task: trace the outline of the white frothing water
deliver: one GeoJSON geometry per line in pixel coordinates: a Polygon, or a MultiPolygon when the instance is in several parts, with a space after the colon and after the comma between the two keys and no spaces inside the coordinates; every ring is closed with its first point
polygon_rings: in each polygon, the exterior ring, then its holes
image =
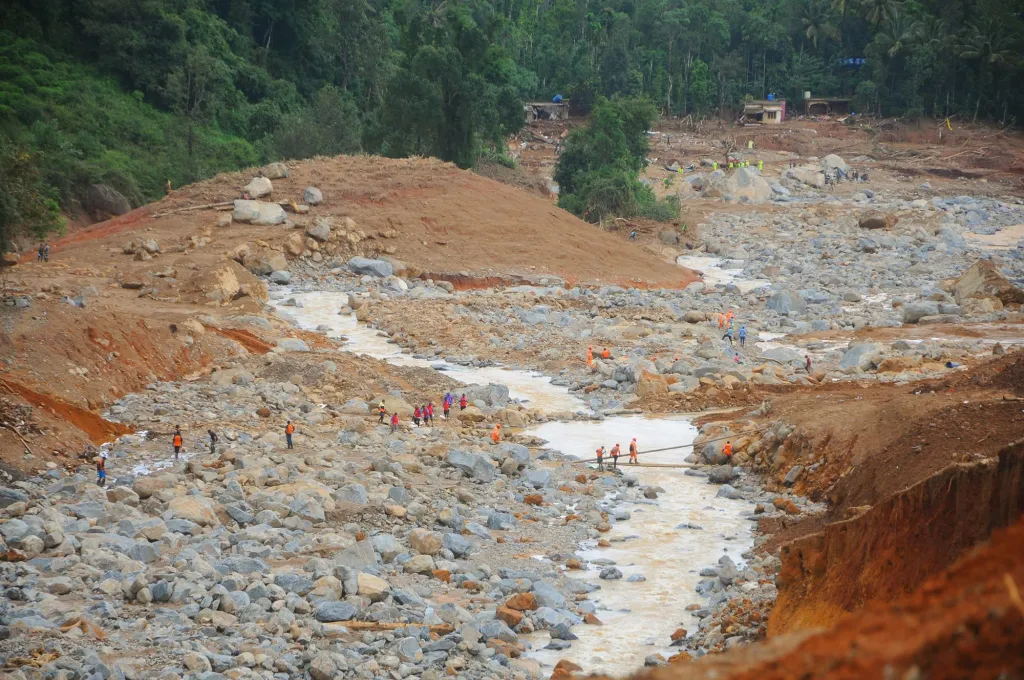
{"type": "Polygon", "coordinates": [[[581,625],[572,629],[579,637],[567,651],[543,651],[550,637],[544,631],[531,636],[535,649],[530,656],[550,666],[564,658],[580,664],[586,671],[622,675],[642,669],[645,656],[659,652],[666,658],[676,651],[669,647],[670,635],[679,627],[694,632],[697,620],[685,610],[687,605],[706,602],[695,590],[701,568],[715,564],[726,553],[738,564],[744,562],[739,555],[752,547],[751,523],[740,515],[754,507],[750,502],[716,498],[718,486],[708,484],[705,479],[683,475],[683,469],[633,467],[627,465],[629,441],[637,437],[641,463],[680,463],[692,450],[687,448],[644,455],[643,451],[692,443],[698,431],[685,417],[655,418],[633,416],[594,421],[545,423],[527,432],[548,441],[550,448],[590,459],[598,446],[621,445],[620,465],[643,484],[663,487],[655,504],[624,503],[620,506],[632,513],[629,520],[617,523],[607,537],[613,546],[603,549],[592,547],[579,552],[585,559],[613,559],[625,577],[621,580],[599,580],[599,566],[582,573],[581,577],[602,587],[590,596],[598,606],[596,614],[604,626],[581,625]],[[704,530],[676,529],[681,522],[699,526],[704,530]],[[627,582],[627,577],[641,573],[647,581],[627,582]]]}
{"type": "Polygon", "coordinates": [[[395,365],[436,369],[464,384],[505,384],[509,389],[510,398],[519,400],[529,407],[551,413],[589,410],[583,401],[569,393],[568,388],[551,384],[551,378],[533,372],[496,367],[472,368],[437,360],[414,358],[377,331],[357,322],[354,315],[337,313],[349,303],[349,295],[339,292],[308,292],[275,295],[274,300],[281,315],[288,317],[301,329],[314,330],[321,326],[329,326],[328,337],[345,337],[344,350],[381,359],[395,365]],[[286,299],[293,299],[302,306],[293,307],[280,305],[286,299]]]}
{"type": "Polygon", "coordinates": [[[725,269],[721,266],[726,260],[721,258],[706,256],[679,256],[676,260],[676,264],[702,273],[705,285],[710,289],[720,285],[734,284],[743,294],[762,288],[770,286],[771,282],[766,279],[744,279],[742,268],[725,269]]]}

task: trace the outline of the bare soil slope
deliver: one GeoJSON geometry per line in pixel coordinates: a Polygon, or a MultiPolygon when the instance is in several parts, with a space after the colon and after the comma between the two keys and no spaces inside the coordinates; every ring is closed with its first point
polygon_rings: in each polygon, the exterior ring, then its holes
{"type": "MultiPolygon", "coordinates": [[[[274,192],[267,200],[294,200],[301,203],[305,186],[320,187],[325,201],[308,215],[292,217],[298,226],[322,216],[349,217],[369,236],[394,229],[398,238],[360,243],[367,249],[386,244],[395,248],[394,256],[424,272],[436,274],[468,273],[475,277],[502,277],[553,274],[574,282],[626,283],[678,287],[695,280],[692,274],[637,247],[625,247],[621,240],[571,215],[533,193],[512,187],[433,159],[390,159],[366,156],[345,156],[290,163],[290,178],[273,180],[274,192]]],[[[101,224],[68,239],[68,247],[86,247],[90,233],[115,238],[117,243],[148,229],[185,235],[212,225],[217,213],[198,211],[159,219],[145,217],[101,224]]],[[[151,213],[235,199],[255,171],[225,174],[182,189],[146,209],[151,213]]],[[[254,228],[244,226],[240,228],[271,242],[291,231],[284,227],[254,228]]]]}

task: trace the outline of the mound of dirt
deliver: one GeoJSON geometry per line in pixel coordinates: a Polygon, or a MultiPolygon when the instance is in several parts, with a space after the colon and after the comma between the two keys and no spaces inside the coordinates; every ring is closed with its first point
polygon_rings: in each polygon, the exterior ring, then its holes
{"type": "MultiPolygon", "coordinates": [[[[535,193],[497,182],[434,159],[390,159],[366,156],[340,157],[289,163],[289,177],[274,180],[274,200],[301,202],[305,187],[314,186],[322,191],[324,201],[307,215],[292,216],[297,225],[318,217],[350,218],[368,238],[360,244],[369,256],[381,251],[430,274],[470,274],[474,276],[530,276],[553,274],[574,282],[639,283],[677,287],[696,280],[692,273],[636,247],[625,246],[622,240],[563,211],[535,193]]],[[[234,200],[254,173],[227,173],[178,191],[149,208],[155,213],[196,205],[234,200]]],[[[180,235],[197,231],[212,222],[209,211],[194,211],[162,220],[180,235]]],[[[239,227],[264,238],[270,231],[239,227]]],[[[279,238],[289,231],[278,229],[279,238]]]]}

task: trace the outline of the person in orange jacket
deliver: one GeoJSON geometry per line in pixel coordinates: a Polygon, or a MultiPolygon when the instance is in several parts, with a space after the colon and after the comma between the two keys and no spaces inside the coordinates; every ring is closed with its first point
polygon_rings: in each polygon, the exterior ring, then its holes
{"type": "Polygon", "coordinates": [[[294,449],[293,445],[292,436],[295,431],[295,427],[293,423],[289,420],[286,425],[285,431],[287,446],[288,449],[294,449]]]}
{"type": "Polygon", "coordinates": [[[616,443],[614,447],[610,450],[610,454],[613,462],[613,468],[617,468],[617,460],[619,456],[621,451],[619,443],[616,443]]]}
{"type": "Polygon", "coordinates": [[[493,443],[498,444],[501,439],[501,429],[502,425],[499,423],[495,425],[495,426],[490,435],[493,443]]]}
{"type": "Polygon", "coordinates": [[[593,368],[593,350],[592,346],[588,346],[586,357],[587,359],[587,364],[588,368],[593,368]]]}
{"type": "Polygon", "coordinates": [[[733,453],[733,447],[731,441],[727,441],[723,448],[723,455],[729,460],[730,464],[732,459],[733,453]]]}
{"type": "Polygon", "coordinates": [[[637,439],[633,438],[630,444],[629,449],[629,464],[635,464],[638,462],[637,458],[638,454],[637,439]]]}
{"type": "Polygon", "coordinates": [[[601,354],[602,359],[608,359],[612,356],[611,355],[610,351],[606,348],[604,348],[601,354]]]}
{"type": "Polygon", "coordinates": [[[603,461],[605,450],[603,445],[596,450],[596,458],[598,470],[604,472],[603,461]]]}
{"type": "Polygon", "coordinates": [[[181,427],[176,425],[172,440],[172,444],[174,449],[175,457],[176,461],[179,458],[180,452],[183,445],[183,437],[180,428],[181,427]]]}

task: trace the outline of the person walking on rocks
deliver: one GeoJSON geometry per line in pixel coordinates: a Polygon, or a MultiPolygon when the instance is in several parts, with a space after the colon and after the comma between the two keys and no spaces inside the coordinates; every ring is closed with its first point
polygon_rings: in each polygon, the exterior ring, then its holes
{"type": "Polygon", "coordinates": [[[596,450],[596,458],[597,462],[598,470],[604,472],[603,460],[605,449],[603,445],[596,450]]]}
{"type": "Polygon", "coordinates": [[[501,439],[501,431],[502,425],[498,422],[493,429],[490,436],[493,443],[496,444],[500,443],[501,439]]]}
{"type": "Polygon", "coordinates": [[[421,410],[419,406],[414,408],[413,419],[414,424],[418,427],[420,424],[421,414],[421,410]]]}
{"type": "Polygon", "coordinates": [[[426,409],[426,413],[425,417],[427,422],[432,426],[434,425],[434,406],[432,401],[427,403],[426,409]]]}
{"type": "Polygon", "coordinates": [[[292,436],[295,431],[295,427],[293,423],[289,420],[286,425],[285,432],[287,447],[287,449],[293,449],[293,440],[292,436]]]}
{"type": "Polygon", "coordinates": [[[468,404],[468,400],[465,394],[462,394],[459,402],[460,408],[460,410],[464,410],[467,408],[468,404]]]}
{"type": "Polygon", "coordinates": [[[733,310],[729,309],[726,314],[725,320],[727,325],[731,327],[733,321],[735,317],[733,310]]]}
{"type": "Polygon", "coordinates": [[[387,413],[386,407],[384,402],[382,399],[378,406],[379,418],[379,424],[384,424],[384,419],[387,413]]]}
{"type": "Polygon", "coordinates": [[[593,368],[593,350],[592,346],[588,346],[586,357],[587,359],[587,364],[588,368],[593,368]]]}
{"type": "Polygon", "coordinates": [[[180,427],[176,425],[172,440],[172,444],[174,449],[175,456],[175,460],[179,459],[181,449],[183,445],[183,438],[180,427]]]}
{"type": "Polygon", "coordinates": [[[210,440],[210,453],[215,455],[215,449],[217,440],[217,436],[215,432],[209,428],[208,433],[210,440]]]}
{"type": "Polygon", "coordinates": [[[621,451],[619,443],[616,443],[614,447],[610,450],[610,454],[612,458],[613,464],[613,469],[617,469],[617,460],[619,456],[621,451]]]}
{"type": "Polygon", "coordinates": [[[731,441],[727,441],[723,448],[723,454],[727,459],[730,465],[732,464],[733,448],[731,441]]]}
{"type": "Polygon", "coordinates": [[[107,456],[107,452],[103,452],[98,456],[96,457],[97,471],[97,485],[100,487],[104,487],[106,478],[105,463],[107,456]]]}
{"type": "Polygon", "coordinates": [[[741,326],[739,332],[739,340],[742,349],[745,345],[746,336],[747,336],[745,324],[741,326]]]}
{"type": "Polygon", "coordinates": [[[606,348],[604,348],[601,354],[601,358],[606,360],[610,359],[611,355],[610,351],[606,348]]]}
{"type": "Polygon", "coordinates": [[[637,439],[633,438],[630,444],[629,449],[629,464],[638,464],[638,454],[637,439]]]}
{"type": "Polygon", "coordinates": [[[450,393],[445,395],[443,403],[443,415],[446,421],[448,420],[451,406],[454,398],[450,393]]]}
{"type": "Polygon", "coordinates": [[[809,374],[811,372],[812,364],[811,360],[809,356],[810,355],[805,355],[805,364],[806,370],[809,374]]]}
{"type": "Polygon", "coordinates": [[[732,346],[733,342],[733,330],[731,324],[726,331],[722,338],[723,340],[728,339],[728,340],[732,346]]]}
{"type": "Polygon", "coordinates": [[[725,324],[725,316],[723,313],[719,313],[717,318],[718,320],[718,325],[720,330],[724,328],[725,324]]]}
{"type": "Polygon", "coordinates": [[[397,412],[392,414],[391,421],[391,432],[393,433],[397,431],[399,424],[399,417],[397,412]]]}

